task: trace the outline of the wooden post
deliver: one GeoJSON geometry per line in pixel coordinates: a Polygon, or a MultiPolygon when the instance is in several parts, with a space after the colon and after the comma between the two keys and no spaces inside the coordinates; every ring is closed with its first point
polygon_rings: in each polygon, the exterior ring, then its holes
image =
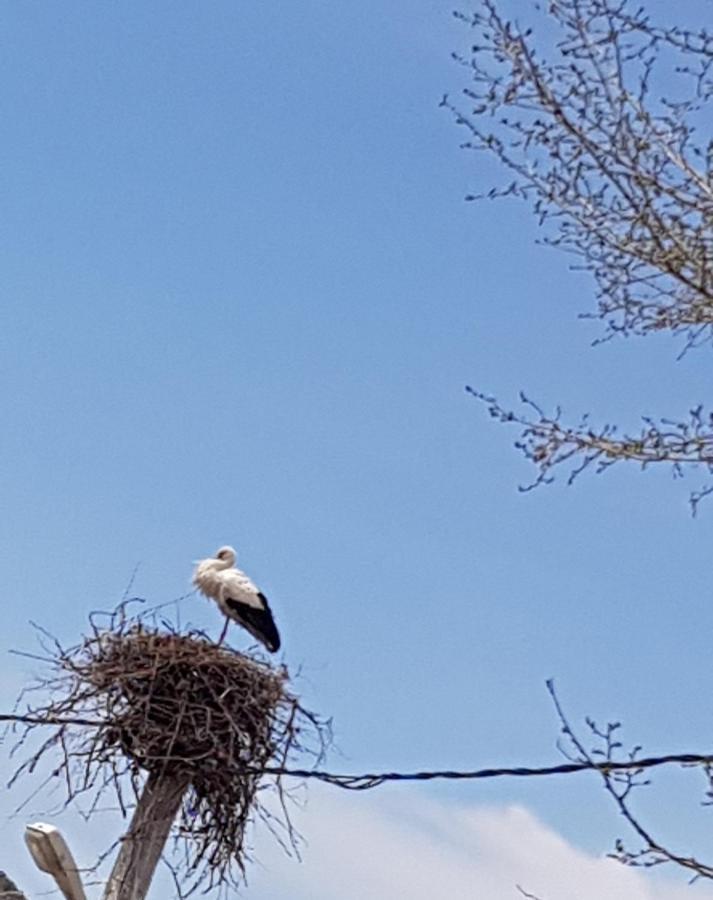
{"type": "Polygon", "coordinates": [[[144,900],[185,791],[191,778],[184,773],[165,772],[150,774],[139,799],[128,831],[124,837],[104,894],[104,900],[144,900]]]}

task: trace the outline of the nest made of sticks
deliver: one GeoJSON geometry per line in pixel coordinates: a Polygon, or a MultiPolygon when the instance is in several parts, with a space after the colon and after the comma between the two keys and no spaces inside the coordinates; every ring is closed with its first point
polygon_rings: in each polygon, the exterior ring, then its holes
{"type": "Polygon", "coordinates": [[[77,645],[67,650],[46,634],[44,643],[51,672],[30,688],[50,695],[48,700],[26,706],[26,720],[18,741],[18,748],[41,724],[52,729],[50,736],[22,763],[12,779],[35,768],[50,751],[59,751],[59,762],[50,777],[64,779],[68,803],[88,794],[89,814],[109,791],[125,815],[141,789],[144,774],[155,777],[167,773],[185,777],[187,787],[174,833],[179,852],[175,873],[187,877],[191,888],[236,885],[243,880],[247,855],[246,828],[256,815],[265,819],[286,847],[295,847],[296,836],[287,813],[281,770],[298,754],[309,753],[318,764],[329,738],[329,724],[304,709],[289,689],[288,670],[213,642],[201,632],[180,633],[168,623],[127,615],[125,603],[102,626],[92,616],[90,633],[77,645]],[[259,790],[271,786],[276,792],[281,813],[277,816],[259,800],[259,790]]]}

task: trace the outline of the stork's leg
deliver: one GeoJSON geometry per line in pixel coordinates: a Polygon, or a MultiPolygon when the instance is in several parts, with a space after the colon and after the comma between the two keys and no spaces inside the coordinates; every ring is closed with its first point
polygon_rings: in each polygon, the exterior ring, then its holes
{"type": "Polygon", "coordinates": [[[230,620],[226,618],[224,626],[218,641],[218,645],[222,644],[226,636],[230,620]]]}

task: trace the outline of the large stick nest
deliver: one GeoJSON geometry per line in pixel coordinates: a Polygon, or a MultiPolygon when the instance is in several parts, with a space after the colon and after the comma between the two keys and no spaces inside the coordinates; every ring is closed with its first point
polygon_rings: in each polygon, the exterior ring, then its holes
{"type": "Polygon", "coordinates": [[[318,763],[329,736],[328,724],[306,711],[289,691],[287,670],[215,643],[199,631],[182,634],[166,623],[128,616],[123,604],[101,628],[92,616],[90,633],[76,646],[65,650],[53,637],[44,642],[52,672],[29,689],[42,691],[51,698],[27,707],[24,714],[35,721],[25,724],[19,745],[41,724],[52,728],[52,734],[22,764],[12,780],[36,767],[49,751],[59,751],[60,759],[50,777],[65,780],[68,803],[88,795],[90,814],[108,791],[115,797],[124,815],[131,808],[146,775],[182,775],[188,784],[174,833],[179,854],[173,868],[188,889],[236,885],[243,880],[247,855],[246,828],[256,815],[267,822],[286,848],[295,846],[296,836],[290,823],[280,771],[301,752],[311,754],[318,763]],[[271,785],[279,800],[277,815],[260,802],[259,791],[271,785]]]}

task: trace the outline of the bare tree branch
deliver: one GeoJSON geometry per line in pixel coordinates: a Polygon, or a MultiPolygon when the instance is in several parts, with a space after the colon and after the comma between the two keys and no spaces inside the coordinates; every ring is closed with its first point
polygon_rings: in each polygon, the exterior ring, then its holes
{"type": "Polygon", "coordinates": [[[443,103],[470,134],[465,147],[493,155],[514,177],[506,186],[470,198],[516,196],[530,202],[541,224],[552,224],[543,241],[580,257],[580,267],[594,275],[598,290],[598,317],[604,320],[609,335],[671,330],[695,342],[713,337],[713,183],[710,145],[698,144],[694,122],[712,96],[713,34],[654,27],[642,8],[630,13],[626,2],[606,0],[556,0],[547,4],[547,15],[561,33],[552,50],[555,60],[548,63],[536,48],[534,31],[502,18],[495,0],[481,0],[478,13],[456,15],[472,27],[476,42],[469,57],[455,57],[469,70],[472,85],[464,91],[470,107],[465,111],[445,97],[443,103]],[[651,88],[659,63],[681,76],[672,97],[652,101],[651,88]]]}
{"type": "MultiPolygon", "coordinates": [[[[455,57],[470,75],[470,85],[464,91],[465,102],[442,101],[469,136],[463,147],[493,156],[509,175],[508,183],[468,199],[516,197],[529,203],[543,229],[543,242],[575,256],[574,268],[591,273],[595,281],[597,309],[588,314],[604,322],[603,341],[618,335],[645,335],[664,330],[684,337],[684,350],[713,340],[713,141],[705,114],[713,96],[713,32],[654,25],[642,7],[634,9],[627,0],[551,0],[536,9],[556,27],[556,39],[504,18],[498,0],[480,0],[475,13],[455,15],[470,27],[475,40],[469,54],[455,57]]],[[[575,474],[593,464],[600,471],[618,461],[671,464],[678,475],[683,467],[700,466],[709,473],[713,456],[713,420],[699,409],[675,422],[645,420],[640,434],[617,439],[614,425],[594,432],[585,423],[573,427],[562,425],[559,418],[516,416],[476,390],[470,393],[488,403],[495,418],[524,426],[520,447],[539,469],[533,485],[549,482],[554,465],[572,460],[575,474]]],[[[692,495],[693,506],[711,490],[707,487],[692,495]]]]}
{"type": "MultiPolygon", "coordinates": [[[[682,477],[685,469],[700,469],[708,475],[713,473],[713,413],[706,413],[701,405],[690,410],[687,419],[680,421],[644,417],[638,433],[620,434],[615,424],[594,428],[586,415],[575,425],[563,425],[559,408],[551,415],[546,414],[540,406],[522,393],[520,399],[524,406],[524,412],[519,414],[502,406],[497,399],[467,386],[466,391],[486,406],[491,417],[502,423],[518,425],[522,431],[514,446],[538,469],[533,481],[521,487],[523,492],[553,481],[558,465],[570,466],[566,481],[569,485],[588,468],[600,474],[616,463],[625,461],[638,463],[643,470],[654,463],[669,463],[675,477],[682,477]]],[[[713,485],[708,484],[690,494],[690,504],[695,515],[700,501],[713,491],[713,485]]]]}
{"type": "MultiPolygon", "coordinates": [[[[633,791],[650,783],[640,777],[649,766],[643,765],[644,760],[635,759],[642,748],[636,746],[628,755],[627,765],[624,769],[616,765],[616,756],[622,751],[622,744],[618,737],[620,726],[619,722],[609,723],[602,729],[591,719],[587,719],[587,725],[592,736],[599,742],[599,747],[589,751],[570,725],[558,698],[552,681],[548,681],[547,686],[559,718],[562,732],[574,753],[574,757],[565,751],[565,755],[581,763],[593,764],[595,755],[598,759],[596,767],[603,780],[605,789],[614,802],[619,812],[641,842],[641,848],[635,851],[627,850],[622,839],[616,840],[615,851],[611,856],[628,865],[651,868],[666,863],[672,863],[684,869],[692,875],[692,880],[703,878],[713,879],[713,865],[689,856],[674,852],[654,837],[632,810],[631,795],[633,791]]],[[[703,766],[710,784],[711,763],[705,762],[703,766]]]]}
{"type": "Polygon", "coordinates": [[[169,776],[189,788],[182,799],[168,866],[181,884],[181,895],[239,884],[248,855],[244,831],[252,816],[263,820],[287,852],[296,851],[296,837],[286,805],[286,779],[317,780],[345,790],[364,791],[392,782],[540,777],[588,772],[598,773],[618,809],[643,844],[640,850],[630,851],[618,840],[614,855],[627,864],[649,866],[672,862],[697,877],[713,878],[713,866],[667,848],[637,819],[630,805],[630,793],[645,783],[642,774],[669,765],[701,768],[707,779],[709,800],[713,795],[713,754],[679,753],[640,757],[638,747],[622,757],[615,723],[602,730],[588,719],[589,732],[601,746],[589,751],[567,720],[550,681],[547,685],[570,750],[564,750],[566,762],[544,767],[506,766],[467,770],[437,769],[408,772],[337,773],[318,768],[329,733],[328,725],[302,707],[286,688],[287,672],[212,643],[196,632],[181,636],[165,621],[160,628],[139,617],[127,617],[123,603],[103,628],[93,622],[91,633],[75,647],[64,649],[43,632],[57,654],[49,662],[52,671],[21,696],[40,690],[44,697],[24,710],[0,715],[16,735],[15,751],[21,751],[43,725],[49,733],[18,766],[9,787],[22,775],[33,773],[51,752],[59,758],[37,790],[60,778],[64,785],[65,805],[89,797],[89,817],[108,790],[124,815],[134,807],[142,780],[169,776]],[[270,783],[280,802],[277,816],[259,802],[257,791],[270,783]],[[290,763],[295,754],[312,755],[314,767],[297,768],[290,763]]]}

